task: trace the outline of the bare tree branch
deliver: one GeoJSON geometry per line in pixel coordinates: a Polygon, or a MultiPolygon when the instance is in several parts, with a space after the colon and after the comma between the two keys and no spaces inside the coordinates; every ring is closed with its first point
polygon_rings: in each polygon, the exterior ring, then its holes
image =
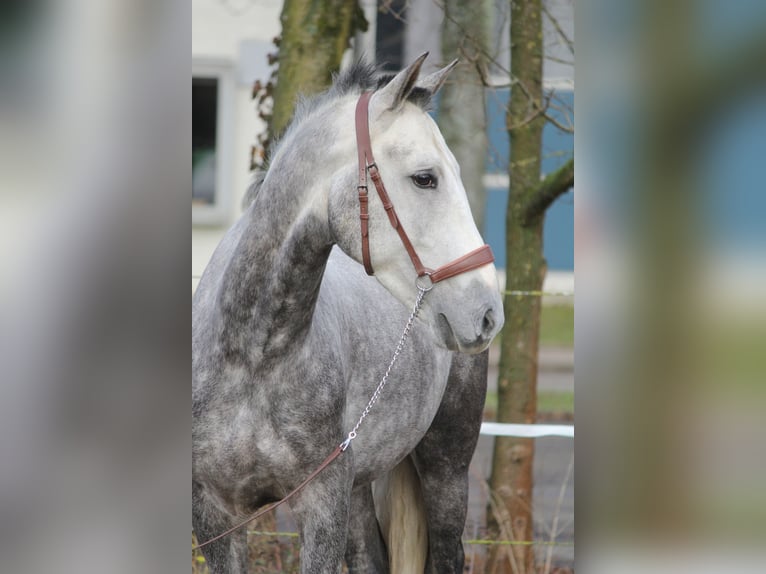
{"type": "Polygon", "coordinates": [[[516,124],[506,124],[507,131],[510,131],[526,125],[541,115],[549,122],[562,131],[572,134],[574,133],[574,128],[571,124],[567,125],[563,124],[546,111],[552,107],[550,102],[554,94],[553,90],[544,96],[544,104],[534,100],[524,84],[516,80],[509,85],[518,85],[528,99],[529,103],[528,107],[530,110],[523,120],[516,124]]]}
{"type": "Polygon", "coordinates": [[[509,120],[506,121],[506,130],[509,132],[523,127],[527,125],[533,121],[541,115],[541,111],[532,108],[532,106],[529,106],[529,111],[527,115],[519,122],[513,124],[509,123],[509,120]]]}
{"type": "Polygon", "coordinates": [[[561,123],[548,113],[543,113],[546,120],[555,126],[559,129],[567,133],[574,134],[574,127],[570,125],[568,126],[561,123]]]}
{"type": "Polygon", "coordinates": [[[479,52],[489,61],[496,65],[502,72],[511,76],[511,72],[505,68],[498,62],[496,57],[489,53],[489,51],[483,47],[482,43],[478,42],[472,35],[466,32],[464,27],[459,22],[449,15],[445,9],[444,2],[437,0],[433,0],[434,4],[441,9],[447,19],[461,30],[461,32],[466,40],[473,42],[479,52]]]}
{"type": "Polygon", "coordinates": [[[547,60],[569,66],[574,66],[574,61],[572,60],[564,60],[564,59],[549,55],[546,55],[545,58],[547,60]]]}
{"type": "Polygon", "coordinates": [[[539,218],[543,216],[548,207],[560,196],[568,191],[574,184],[574,159],[570,159],[568,162],[555,171],[544,178],[525,207],[523,221],[523,226],[529,226],[535,223],[539,218]]]}
{"type": "MultiPolygon", "coordinates": [[[[468,41],[472,43],[476,51],[484,57],[487,62],[491,62],[497,66],[509,76],[511,81],[507,84],[497,85],[492,83],[485,65],[478,62],[476,58],[467,58],[475,62],[479,78],[485,87],[498,88],[509,88],[519,81],[509,70],[505,70],[488,50],[470,34],[466,31],[462,24],[453,18],[445,8],[444,3],[439,0],[433,0],[434,4],[440,8],[448,20],[460,29],[463,36],[462,42],[468,41]]],[[[570,121],[567,126],[548,113],[552,93],[547,96],[544,104],[533,99],[528,90],[523,84],[518,84],[522,91],[529,100],[531,109],[522,122],[506,126],[509,131],[526,125],[541,115],[549,122],[565,133],[574,134],[574,128],[570,121]]],[[[573,42],[567,36],[557,21],[543,3],[543,12],[551,21],[559,34],[568,44],[570,51],[574,56],[573,42]]],[[[564,62],[560,63],[571,64],[573,62],[564,62]]],[[[547,58],[557,60],[546,56],[547,58]]]]}
{"type": "Polygon", "coordinates": [[[566,34],[558,22],[558,20],[554,17],[546,6],[546,2],[542,2],[542,10],[545,15],[550,21],[553,25],[557,33],[566,44],[571,54],[574,56],[574,43],[566,34]]]}

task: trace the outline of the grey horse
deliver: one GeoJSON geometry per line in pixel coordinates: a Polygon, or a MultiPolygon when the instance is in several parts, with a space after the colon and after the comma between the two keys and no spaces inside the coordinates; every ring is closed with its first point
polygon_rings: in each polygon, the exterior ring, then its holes
{"type": "MultiPolygon", "coordinates": [[[[353,429],[389,362],[417,296],[416,273],[378,197],[369,194],[369,246],[375,277],[366,275],[362,266],[354,121],[356,103],[362,91],[375,91],[369,102],[369,131],[380,174],[422,261],[436,267],[483,244],[473,222],[457,164],[426,108],[453,65],[422,78],[418,76],[425,54],[395,77],[379,77],[373,67],[359,63],[337,77],[329,91],[299,103],[292,123],[273,152],[267,172],[258,181],[249,206],[220,242],[201,279],[193,300],[193,529],[200,543],[219,534],[268,503],[282,498],[304,479],[353,429]]],[[[378,401],[363,422],[352,445],[289,503],[300,529],[301,573],[340,573],[344,558],[350,572],[462,572],[464,558],[461,538],[466,516],[469,464],[478,437],[486,389],[487,347],[504,322],[495,268],[490,264],[438,283],[426,295],[407,342],[378,401]]],[[[243,529],[202,549],[213,573],[247,572],[246,534],[243,529]]]]}

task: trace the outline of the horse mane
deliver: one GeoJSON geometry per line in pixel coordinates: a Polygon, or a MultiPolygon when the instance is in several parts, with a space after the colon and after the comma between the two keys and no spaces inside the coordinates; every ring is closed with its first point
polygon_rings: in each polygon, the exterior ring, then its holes
{"type": "Polygon", "coordinates": [[[256,169],[253,174],[251,181],[243,197],[241,204],[241,209],[246,210],[255,199],[262,185],[266,175],[266,171],[261,169],[256,169]]]}
{"type": "MultiPolygon", "coordinates": [[[[282,133],[273,137],[269,157],[261,170],[256,173],[243,198],[242,205],[243,209],[247,208],[255,198],[262,184],[272,157],[288,134],[295,130],[318,109],[333,101],[350,94],[379,89],[392,80],[395,74],[382,72],[378,67],[363,60],[359,60],[341,72],[333,74],[332,85],[327,90],[312,96],[299,95],[291,121],[282,133]]],[[[432,94],[428,90],[415,86],[406,99],[427,112],[430,111],[432,94]]]]}
{"type": "MultiPolygon", "coordinates": [[[[317,109],[334,100],[339,99],[348,94],[356,93],[360,94],[364,91],[379,89],[392,80],[395,74],[381,72],[378,67],[363,60],[359,60],[341,72],[333,74],[333,81],[331,87],[325,91],[313,96],[299,96],[292,120],[285,130],[285,134],[301,123],[317,109]]],[[[422,88],[414,87],[408,96],[407,100],[419,106],[425,111],[429,111],[431,92],[422,88]]]]}
{"type": "MultiPolygon", "coordinates": [[[[377,66],[359,60],[340,73],[333,74],[333,83],[329,89],[313,96],[299,96],[292,119],[285,131],[285,135],[297,127],[317,109],[348,94],[356,93],[360,94],[365,91],[376,90],[382,87],[392,80],[395,74],[389,73],[382,73],[377,66]]],[[[429,111],[431,93],[425,89],[416,87],[411,90],[407,100],[419,106],[425,111],[429,111]]],[[[277,148],[279,144],[274,144],[273,149],[277,148]]],[[[284,138],[280,137],[280,141],[284,138]]]]}

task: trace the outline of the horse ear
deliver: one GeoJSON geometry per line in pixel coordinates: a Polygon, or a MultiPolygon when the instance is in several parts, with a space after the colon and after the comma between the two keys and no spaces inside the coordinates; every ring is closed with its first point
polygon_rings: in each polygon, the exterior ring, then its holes
{"type": "Polygon", "coordinates": [[[420,79],[416,83],[416,87],[424,89],[432,95],[436,94],[443,85],[448,75],[458,63],[458,59],[454,59],[450,64],[439,70],[430,74],[424,78],[420,79]]]}
{"type": "Polygon", "coordinates": [[[400,72],[387,84],[376,92],[371,103],[378,111],[398,109],[407,98],[410,93],[415,86],[420,70],[422,64],[429,52],[425,52],[406,68],[400,72]]]}

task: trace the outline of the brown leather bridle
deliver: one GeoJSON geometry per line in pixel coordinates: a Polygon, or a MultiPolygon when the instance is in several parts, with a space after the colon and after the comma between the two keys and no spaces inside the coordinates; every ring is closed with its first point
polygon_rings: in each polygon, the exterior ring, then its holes
{"type": "Polygon", "coordinates": [[[415,268],[418,278],[428,277],[433,284],[493,262],[494,258],[490,247],[486,244],[434,270],[424,266],[406,233],[387,193],[374,158],[371,147],[368,113],[369,101],[374,92],[363,92],[357,103],[355,116],[359,177],[358,193],[359,197],[363,264],[368,275],[374,274],[370,256],[369,239],[369,225],[367,172],[372,180],[391,224],[398,234],[415,268]]]}

